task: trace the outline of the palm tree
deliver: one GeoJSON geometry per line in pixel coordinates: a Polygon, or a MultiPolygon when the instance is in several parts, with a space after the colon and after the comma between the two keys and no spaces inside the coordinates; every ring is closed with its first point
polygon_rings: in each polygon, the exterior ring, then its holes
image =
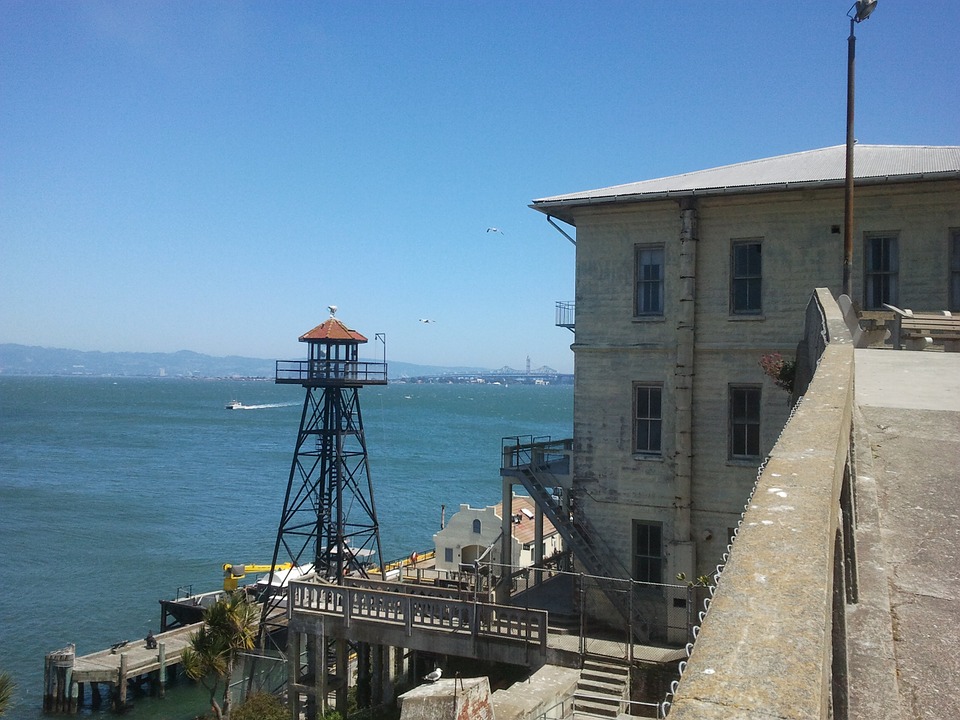
{"type": "Polygon", "coordinates": [[[13,692],[15,686],[10,676],[6,673],[0,673],[0,716],[4,715],[9,705],[12,698],[13,692]]]}
{"type": "Polygon", "coordinates": [[[229,720],[231,707],[230,682],[237,659],[241,652],[254,648],[259,617],[259,611],[256,605],[248,601],[242,591],[237,591],[219,600],[205,610],[203,615],[204,625],[190,637],[190,646],[184,650],[181,660],[185,672],[190,678],[200,681],[209,690],[211,709],[219,720],[229,720]],[[216,698],[221,681],[223,682],[222,703],[218,703],[216,698]]]}

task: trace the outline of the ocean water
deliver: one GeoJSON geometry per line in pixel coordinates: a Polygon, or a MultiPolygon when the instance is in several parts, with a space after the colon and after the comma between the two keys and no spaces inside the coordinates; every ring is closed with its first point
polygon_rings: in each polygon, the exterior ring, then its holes
{"type": "MultiPolygon", "coordinates": [[[[271,558],[305,393],[301,387],[253,381],[105,378],[0,378],[0,554],[4,581],[0,597],[0,669],[12,675],[18,687],[8,718],[41,718],[43,661],[46,653],[74,642],[79,656],[159,629],[160,599],[175,597],[179,587],[199,592],[219,587],[222,563],[268,563],[271,558]],[[223,406],[234,399],[256,409],[229,411],[223,406]]],[[[482,507],[500,501],[499,454],[502,436],[526,435],[569,437],[572,431],[572,386],[390,384],[361,389],[360,398],[384,555],[389,560],[432,547],[432,534],[439,528],[442,504],[448,518],[463,502],[482,507]]],[[[186,720],[206,710],[205,695],[180,684],[162,700],[138,700],[129,716],[141,720],[186,720]]]]}

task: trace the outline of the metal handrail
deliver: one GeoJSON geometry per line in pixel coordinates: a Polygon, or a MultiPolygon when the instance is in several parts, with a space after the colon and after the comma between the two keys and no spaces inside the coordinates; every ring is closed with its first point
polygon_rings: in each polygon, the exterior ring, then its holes
{"type": "Polygon", "coordinates": [[[387,380],[387,363],[345,360],[325,359],[323,360],[276,360],[276,383],[353,384],[385,384],[387,380]]]}

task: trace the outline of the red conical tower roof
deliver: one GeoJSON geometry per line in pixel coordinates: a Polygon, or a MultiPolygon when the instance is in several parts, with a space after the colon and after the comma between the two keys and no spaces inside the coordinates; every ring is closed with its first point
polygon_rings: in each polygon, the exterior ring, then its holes
{"type": "Polygon", "coordinates": [[[364,343],[369,342],[367,338],[358,332],[349,328],[339,320],[332,316],[327,320],[301,336],[298,341],[305,342],[316,340],[341,341],[353,341],[359,343],[364,343]]]}

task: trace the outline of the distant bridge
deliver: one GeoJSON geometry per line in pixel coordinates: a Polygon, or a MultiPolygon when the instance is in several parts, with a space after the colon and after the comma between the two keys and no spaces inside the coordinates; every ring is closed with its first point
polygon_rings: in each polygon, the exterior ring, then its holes
{"type": "Polygon", "coordinates": [[[572,385],[574,376],[570,374],[560,373],[547,368],[529,372],[516,371],[509,368],[504,368],[500,370],[476,373],[446,373],[408,377],[400,379],[393,382],[453,384],[490,384],[497,383],[501,384],[560,385],[572,385]]]}

